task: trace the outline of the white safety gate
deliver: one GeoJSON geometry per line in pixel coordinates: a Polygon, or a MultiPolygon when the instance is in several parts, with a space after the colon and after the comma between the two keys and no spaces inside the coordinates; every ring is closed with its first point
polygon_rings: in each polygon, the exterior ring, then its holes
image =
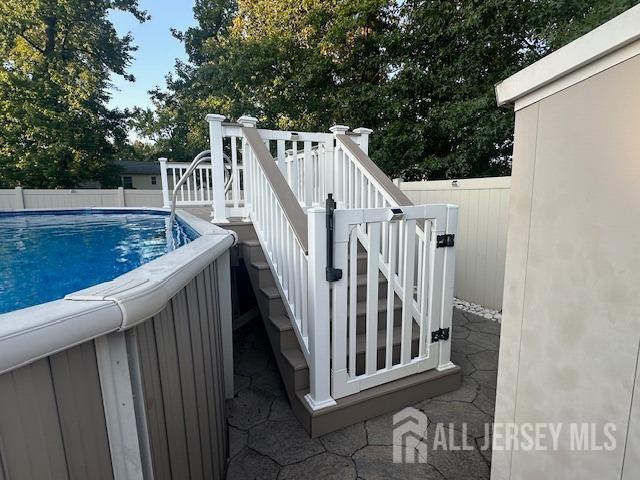
{"type": "Polygon", "coordinates": [[[342,278],[333,285],[332,318],[333,333],[332,370],[332,397],[339,398],[412,374],[436,368],[441,370],[454,366],[449,362],[450,342],[440,343],[440,336],[448,336],[451,323],[451,309],[443,306],[450,305],[453,299],[452,269],[455,263],[455,251],[453,247],[439,247],[438,243],[446,242],[446,235],[454,235],[457,222],[457,207],[449,205],[422,205],[397,208],[339,209],[334,212],[335,235],[334,240],[334,267],[343,271],[342,278]],[[357,279],[362,274],[366,274],[365,346],[357,345],[357,320],[358,316],[357,279]],[[366,254],[366,266],[358,266],[359,250],[366,254]],[[356,364],[357,353],[364,351],[364,363],[361,367],[356,364]],[[384,291],[380,291],[379,275],[385,276],[386,284],[384,291]],[[385,318],[380,317],[381,303],[386,307],[385,318]],[[399,303],[401,311],[400,318],[395,314],[399,303]]]}

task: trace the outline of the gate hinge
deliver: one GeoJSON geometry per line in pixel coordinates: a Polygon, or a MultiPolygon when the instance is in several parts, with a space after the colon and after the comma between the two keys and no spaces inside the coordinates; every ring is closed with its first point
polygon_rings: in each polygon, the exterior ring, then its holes
{"type": "Polygon", "coordinates": [[[442,235],[437,235],[436,240],[436,247],[438,248],[449,247],[453,247],[455,242],[454,243],[455,235],[453,234],[444,234],[442,235]]]}
{"type": "Polygon", "coordinates": [[[442,328],[432,332],[431,342],[434,343],[440,341],[447,341],[449,338],[450,333],[450,329],[448,328],[442,328]]]}

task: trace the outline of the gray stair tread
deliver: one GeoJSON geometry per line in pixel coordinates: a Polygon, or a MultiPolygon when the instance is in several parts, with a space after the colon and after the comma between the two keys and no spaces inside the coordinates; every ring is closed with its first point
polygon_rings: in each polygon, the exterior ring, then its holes
{"type": "MultiPolygon", "coordinates": [[[[358,302],[357,301],[356,312],[357,315],[365,315],[366,311],[367,301],[362,301],[358,302]]],[[[381,298],[383,299],[379,299],[378,306],[378,312],[386,312],[387,302],[386,298],[381,298]]],[[[400,299],[396,297],[394,304],[394,310],[398,310],[402,308],[402,303],[400,299]]]]}
{"type": "Polygon", "coordinates": [[[278,289],[274,286],[269,286],[271,287],[261,287],[260,290],[262,293],[270,299],[280,298],[280,294],[278,289]]]}
{"type": "MultiPolygon", "coordinates": [[[[357,283],[358,286],[362,286],[367,285],[368,275],[365,273],[361,274],[358,274],[356,279],[357,283]]],[[[386,283],[386,278],[380,271],[378,277],[378,282],[379,284],[386,283]]]]}
{"type": "Polygon", "coordinates": [[[278,315],[270,317],[271,323],[275,326],[277,330],[281,332],[290,330],[293,328],[290,319],[285,315],[278,315]]]}
{"type": "Polygon", "coordinates": [[[248,239],[250,240],[245,240],[243,243],[244,245],[252,247],[260,247],[260,243],[259,240],[255,239],[248,239]]]}
{"type": "Polygon", "coordinates": [[[302,370],[307,368],[306,360],[301,350],[297,348],[289,348],[291,349],[286,349],[281,352],[290,365],[296,370],[302,370]]]}
{"type": "MultiPolygon", "coordinates": [[[[366,349],[366,333],[356,334],[356,354],[364,353],[366,349]]],[[[379,330],[377,333],[377,343],[378,349],[385,348],[386,344],[386,330],[379,330]]],[[[401,337],[402,331],[401,326],[393,327],[393,345],[396,346],[401,344],[401,337]]],[[[419,327],[414,323],[412,330],[412,340],[419,340],[419,327]]]]}
{"type": "Polygon", "coordinates": [[[263,270],[268,269],[270,268],[268,262],[264,261],[253,261],[252,263],[251,261],[251,266],[259,270],[263,270]]]}

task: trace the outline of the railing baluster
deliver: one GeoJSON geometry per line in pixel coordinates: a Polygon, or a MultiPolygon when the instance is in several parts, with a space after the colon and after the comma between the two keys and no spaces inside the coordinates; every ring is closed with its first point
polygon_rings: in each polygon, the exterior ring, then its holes
{"type": "Polygon", "coordinates": [[[295,299],[296,295],[295,291],[297,287],[295,272],[294,256],[295,248],[295,239],[293,236],[293,232],[291,232],[287,225],[286,229],[287,243],[288,250],[287,255],[287,262],[289,270],[289,282],[288,286],[289,296],[289,300],[290,304],[294,306],[294,313],[295,311],[295,299]]]}
{"type": "Polygon", "coordinates": [[[232,172],[232,182],[231,189],[234,209],[239,208],[239,204],[240,178],[238,165],[237,152],[237,137],[233,136],[231,139],[231,150],[232,172]]]}
{"type": "MultiPolygon", "coordinates": [[[[318,314],[318,305],[310,305],[308,300],[310,295],[310,292],[306,295],[302,294],[302,319],[301,332],[304,337],[308,336],[309,320],[313,315],[309,310],[311,306],[316,310],[315,313],[318,314]]],[[[301,290],[304,292],[308,292],[309,284],[309,276],[307,259],[303,252],[299,252],[302,269],[302,283],[301,290]]],[[[326,306],[327,312],[326,318],[322,321],[328,321],[328,304],[319,309],[323,311],[326,306]]],[[[320,258],[315,260],[320,261],[320,258]]]]}
{"type": "Polygon", "coordinates": [[[389,224],[389,246],[388,263],[389,273],[387,285],[387,313],[386,349],[385,364],[386,368],[391,368],[392,364],[393,346],[395,292],[394,284],[395,278],[398,231],[399,223],[394,222],[389,224]]]}
{"type": "Polygon", "coordinates": [[[421,315],[420,346],[419,355],[424,357],[427,353],[427,348],[428,336],[431,330],[431,320],[429,314],[429,292],[430,288],[431,256],[430,241],[432,225],[430,220],[425,221],[423,235],[420,241],[423,245],[422,274],[422,283],[420,303],[420,309],[421,315]]]}
{"type": "Polygon", "coordinates": [[[303,162],[304,170],[304,203],[307,208],[311,208],[313,203],[314,177],[313,170],[312,150],[312,145],[310,141],[304,141],[304,158],[303,162]]]}
{"type": "Polygon", "coordinates": [[[277,158],[278,166],[282,174],[284,175],[286,174],[285,153],[286,150],[285,145],[285,140],[277,140],[277,158]]]}
{"type": "Polygon", "coordinates": [[[346,181],[343,175],[344,168],[343,165],[347,160],[346,155],[344,150],[340,148],[335,170],[336,182],[337,182],[335,187],[337,208],[344,208],[345,204],[344,191],[344,185],[346,181]]]}
{"type": "Polygon", "coordinates": [[[403,239],[405,246],[401,264],[403,265],[402,286],[403,291],[402,300],[402,329],[401,352],[401,364],[407,364],[411,358],[411,345],[413,320],[412,309],[414,273],[416,225],[416,220],[408,220],[404,222],[404,237],[403,239]]]}
{"type": "Polygon", "coordinates": [[[349,239],[349,303],[348,307],[349,331],[349,375],[356,376],[356,347],[357,325],[357,280],[358,270],[357,266],[358,260],[358,240],[355,228],[351,233],[349,239]]]}
{"type": "Polygon", "coordinates": [[[369,244],[367,259],[367,274],[366,341],[366,374],[373,374],[377,369],[377,348],[379,300],[378,289],[379,253],[380,229],[380,223],[371,223],[369,226],[369,234],[368,238],[369,244]]]}

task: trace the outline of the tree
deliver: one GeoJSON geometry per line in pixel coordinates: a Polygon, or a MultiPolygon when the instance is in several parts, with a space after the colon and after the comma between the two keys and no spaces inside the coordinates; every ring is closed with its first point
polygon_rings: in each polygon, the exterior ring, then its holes
{"type": "Polygon", "coordinates": [[[135,127],[139,134],[151,139],[158,135],[158,153],[179,160],[185,160],[206,146],[207,130],[203,120],[206,113],[221,112],[233,120],[246,113],[258,116],[261,126],[279,128],[325,130],[337,122],[350,122],[357,126],[382,126],[380,113],[387,99],[377,90],[388,82],[387,61],[381,41],[393,26],[393,18],[387,0],[369,0],[358,2],[343,0],[303,0],[296,2],[277,0],[248,0],[230,1],[201,0],[196,3],[195,13],[199,26],[177,36],[185,41],[190,63],[177,63],[174,73],[168,77],[167,91],[152,91],[156,112],[138,112],[135,127]]]}
{"type": "Polygon", "coordinates": [[[85,180],[99,180],[104,184],[114,183],[117,173],[112,165],[119,145],[125,142],[127,113],[107,108],[109,80],[110,74],[121,75],[133,81],[133,77],[126,73],[134,48],[131,36],[119,37],[108,17],[108,10],[114,9],[130,12],[141,22],[147,19],[146,13],[138,9],[137,0],[102,0],[89,2],[84,0],[3,0],[0,6],[0,183],[4,187],[18,185],[41,188],[75,187],[85,180]]]}
{"type": "Polygon", "coordinates": [[[149,138],[156,138],[159,153],[181,161],[191,157],[207,145],[206,113],[222,113],[232,120],[247,112],[259,118],[261,126],[297,130],[326,130],[336,122],[373,128],[371,158],[389,175],[410,179],[431,179],[509,174],[513,140],[513,111],[496,107],[494,88],[495,84],[637,3],[633,0],[403,0],[197,0],[195,11],[198,26],[176,36],[184,41],[190,62],[177,64],[166,91],[154,90],[155,112],[139,112],[137,128],[149,138]]]}
{"type": "Polygon", "coordinates": [[[406,0],[401,9],[402,27],[394,33],[391,46],[397,74],[394,80],[389,121],[381,135],[374,135],[372,147],[378,161],[389,174],[402,176],[408,179],[465,177],[509,174],[512,154],[514,115],[510,109],[496,107],[494,88],[495,84],[633,6],[637,1],[617,0],[605,2],[598,0],[406,0]]]}

